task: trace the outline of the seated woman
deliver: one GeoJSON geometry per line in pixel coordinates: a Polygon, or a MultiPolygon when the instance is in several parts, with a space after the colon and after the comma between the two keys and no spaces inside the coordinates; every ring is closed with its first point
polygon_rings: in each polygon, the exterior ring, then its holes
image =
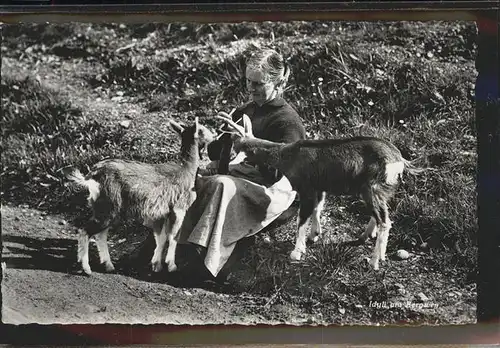
{"type": "MultiPolygon", "coordinates": [[[[213,160],[211,168],[198,171],[203,176],[197,179],[197,199],[187,213],[177,241],[181,244],[191,244],[195,246],[202,261],[212,277],[220,280],[219,272],[223,274],[223,279],[228,275],[230,265],[238,258],[239,253],[234,251],[236,244],[246,238],[254,235],[290,210],[296,196],[287,179],[271,168],[262,168],[246,161],[236,164],[229,164],[232,142],[230,134],[226,134],[208,146],[209,158],[213,160]]],[[[290,70],[282,56],[272,49],[257,49],[248,60],[246,72],[247,87],[252,100],[236,110],[231,117],[237,122],[244,114],[249,116],[252,123],[253,133],[256,137],[276,142],[290,143],[305,138],[306,134],[304,126],[297,112],[283,98],[283,92],[290,74],[290,70]]],[[[198,268],[202,265],[191,265],[198,268]]]]}

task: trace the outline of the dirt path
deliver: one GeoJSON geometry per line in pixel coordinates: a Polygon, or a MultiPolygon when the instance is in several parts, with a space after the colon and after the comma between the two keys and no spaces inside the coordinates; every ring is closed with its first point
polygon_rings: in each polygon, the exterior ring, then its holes
{"type": "MultiPolygon", "coordinates": [[[[132,323],[151,324],[155,323],[176,324],[297,324],[323,324],[322,319],[292,304],[274,304],[271,298],[245,293],[225,293],[197,288],[182,288],[168,285],[165,280],[159,282],[138,279],[122,274],[105,274],[95,271],[91,277],[83,276],[76,263],[76,241],[73,227],[66,223],[61,216],[49,215],[34,209],[4,205],[2,209],[2,262],[5,267],[2,283],[2,322],[9,324],[38,323],[42,324],[59,323],[132,323]]],[[[422,283],[426,284],[425,292],[432,294],[439,307],[417,310],[424,315],[432,314],[450,323],[468,323],[474,316],[473,300],[476,292],[465,293],[460,289],[452,290],[453,286],[443,284],[447,281],[436,275],[425,277],[421,274],[415,279],[404,277],[404,269],[397,269],[390,273],[412,293],[422,290],[422,283]]],[[[365,307],[338,321],[346,320],[350,324],[370,324],[366,312],[374,309],[365,307]]],[[[118,246],[116,240],[110,240],[112,260],[127,258],[129,247],[126,242],[118,246]]],[[[380,315],[390,315],[390,311],[381,309],[380,315]]],[[[238,274],[242,282],[248,275],[238,274]]],[[[91,253],[96,247],[91,244],[91,253]]]]}
{"type": "Polygon", "coordinates": [[[268,299],[244,294],[231,294],[217,293],[201,289],[176,288],[167,284],[149,282],[118,274],[104,274],[96,272],[90,277],[75,273],[75,265],[72,261],[75,256],[76,240],[60,216],[47,216],[33,209],[8,206],[2,206],[2,258],[6,268],[3,275],[2,288],[3,305],[2,312],[2,322],[10,324],[23,324],[36,322],[41,324],[60,323],[136,323],[147,324],[158,323],[181,324],[253,324],[260,323],[275,324],[287,322],[299,324],[308,321],[307,315],[302,316],[297,308],[270,307],[263,310],[268,299]]]}

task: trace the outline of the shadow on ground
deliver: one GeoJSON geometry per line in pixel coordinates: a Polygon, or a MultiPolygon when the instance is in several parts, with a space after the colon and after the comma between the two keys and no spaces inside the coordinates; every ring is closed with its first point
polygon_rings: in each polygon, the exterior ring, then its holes
{"type": "Polygon", "coordinates": [[[25,269],[36,269],[67,273],[73,273],[77,270],[75,249],[77,249],[76,240],[51,238],[39,239],[22,236],[3,235],[2,240],[3,247],[2,258],[2,262],[5,262],[8,268],[25,269]]]}

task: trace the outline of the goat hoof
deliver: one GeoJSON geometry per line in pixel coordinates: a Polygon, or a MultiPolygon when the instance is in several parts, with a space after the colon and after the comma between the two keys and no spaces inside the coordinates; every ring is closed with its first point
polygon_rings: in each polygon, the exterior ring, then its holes
{"type": "Polygon", "coordinates": [[[350,242],[352,244],[350,245],[358,246],[363,245],[367,242],[367,238],[362,237],[358,237],[360,238],[354,240],[350,242]]]}
{"type": "Polygon", "coordinates": [[[168,264],[168,272],[175,272],[177,269],[177,265],[174,263],[170,263],[172,264],[168,264]]]}
{"type": "Polygon", "coordinates": [[[160,262],[156,262],[158,263],[153,263],[152,266],[152,271],[156,273],[160,272],[162,270],[162,266],[160,262]]]}
{"type": "Polygon", "coordinates": [[[301,254],[303,254],[299,251],[295,250],[291,252],[290,256],[291,260],[296,261],[300,261],[301,257],[301,254]]]}
{"type": "Polygon", "coordinates": [[[84,273],[89,276],[93,273],[92,272],[90,268],[91,267],[85,267],[84,265],[83,269],[84,273]]]}
{"type": "Polygon", "coordinates": [[[372,266],[373,270],[378,271],[379,269],[379,264],[378,260],[370,260],[370,265],[372,266]]]}
{"type": "Polygon", "coordinates": [[[105,263],[104,267],[105,267],[106,272],[110,273],[115,271],[115,268],[113,264],[111,263],[105,263]]]}
{"type": "Polygon", "coordinates": [[[319,238],[320,239],[319,235],[316,235],[313,237],[308,238],[308,239],[311,243],[315,243],[318,242],[319,238]]]}

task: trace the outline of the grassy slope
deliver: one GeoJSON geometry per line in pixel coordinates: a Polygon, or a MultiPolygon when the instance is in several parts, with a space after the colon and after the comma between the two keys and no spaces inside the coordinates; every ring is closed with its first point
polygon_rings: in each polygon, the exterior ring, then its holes
{"type": "MultiPolygon", "coordinates": [[[[367,312],[355,306],[371,300],[394,300],[405,291],[410,297],[419,289],[451,289],[451,279],[461,290],[474,282],[476,272],[475,135],[473,100],[475,29],[472,23],[344,23],[298,22],[228,25],[152,24],[131,26],[83,24],[66,25],[31,25],[2,28],[2,82],[2,201],[37,205],[43,209],[73,213],[83,209],[82,198],[63,185],[58,169],[67,164],[86,166],[105,156],[119,156],[157,162],[174,156],[178,142],[161,127],[163,114],[181,120],[214,114],[216,110],[229,110],[246,99],[242,77],[245,53],[250,44],[268,42],[274,36],[274,44],[289,60],[293,71],[287,96],[303,118],[310,138],[354,135],[364,123],[363,133],[391,138],[408,159],[420,158],[439,171],[406,179],[392,204],[394,225],[388,247],[389,253],[403,247],[415,254],[409,262],[388,262],[387,273],[375,274],[366,269],[363,258],[369,255],[372,245],[355,249],[344,248],[332,242],[355,237],[367,222],[363,206],[355,199],[329,197],[323,219],[326,232],[325,241],[312,249],[302,265],[290,265],[287,258],[294,236],[294,223],[276,230],[274,244],[268,245],[259,240],[248,252],[236,273],[245,290],[269,295],[273,303],[297,302],[333,320],[345,306],[365,318],[367,312]],[[97,107],[77,102],[84,93],[123,105],[121,112],[127,113],[128,105],[139,105],[144,115],[133,118],[134,126],[127,130],[115,125],[120,116],[102,115],[97,107]],[[43,74],[65,78],[72,92],[52,90],[43,74]],[[412,285],[401,280],[404,274],[412,279],[428,272],[435,278],[412,285]],[[27,80],[19,73],[25,67],[38,69],[39,82],[27,73],[27,80]],[[407,290],[397,290],[394,284],[403,283],[407,290]]],[[[411,320],[413,311],[402,310],[390,320],[411,320]]],[[[369,317],[376,321],[379,311],[370,311],[369,317]]]]}

